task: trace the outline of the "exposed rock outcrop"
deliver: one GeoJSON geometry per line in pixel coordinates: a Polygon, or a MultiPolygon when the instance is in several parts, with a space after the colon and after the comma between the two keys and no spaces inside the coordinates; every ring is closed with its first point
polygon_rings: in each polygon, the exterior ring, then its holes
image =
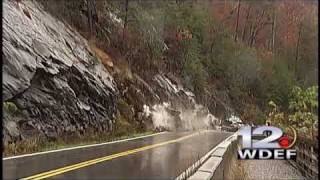
{"type": "Polygon", "coordinates": [[[83,133],[89,128],[95,129],[99,131],[111,131],[114,123],[114,115],[116,111],[116,101],[118,92],[113,78],[101,63],[93,54],[87,44],[87,41],[78,33],[71,28],[46,13],[38,3],[31,1],[24,1],[20,2],[12,1],[4,1],[3,5],[5,10],[3,16],[3,100],[7,102],[12,102],[17,108],[17,112],[23,113],[9,113],[5,111],[4,122],[4,141],[7,142],[32,136],[44,136],[48,138],[55,138],[62,135],[70,133],[83,133]]]}
{"type": "Polygon", "coordinates": [[[200,128],[206,128],[217,120],[206,108],[196,103],[194,94],[183,86],[178,77],[171,74],[160,73],[144,79],[137,74],[131,72],[129,67],[123,70],[119,70],[107,54],[87,42],[77,31],[48,14],[36,1],[5,1],[3,4],[5,9],[3,19],[3,69],[4,127],[4,142],[8,143],[39,136],[49,139],[55,139],[62,136],[85,134],[89,129],[98,133],[114,131],[119,118],[132,128],[150,129],[159,128],[165,128],[171,130],[190,130],[200,128]],[[146,116],[146,108],[151,112],[146,116]]]}

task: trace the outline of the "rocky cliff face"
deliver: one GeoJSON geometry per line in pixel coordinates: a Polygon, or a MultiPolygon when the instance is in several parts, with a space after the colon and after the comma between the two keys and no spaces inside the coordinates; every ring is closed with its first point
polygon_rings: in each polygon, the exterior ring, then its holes
{"type": "MultiPolygon", "coordinates": [[[[114,114],[116,110],[115,104],[117,96],[117,89],[113,78],[90,50],[85,39],[72,29],[43,11],[39,5],[30,1],[25,1],[18,3],[15,1],[4,1],[3,28],[3,100],[10,103],[11,106],[16,106],[14,112],[10,112],[4,111],[4,140],[9,142],[38,135],[50,138],[55,138],[60,135],[71,133],[83,133],[86,129],[91,128],[101,131],[111,131],[114,123],[114,114]]],[[[4,103],[5,111],[8,104],[4,103]]]]}
{"type": "Polygon", "coordinates": [[[85,134],[89,129],[98,132],[109,132],[115,129],[117,118],[120,114],[131,123],[140,126],[144,129],[164,128],[172,130],[182,129],[205,128],[211,120],[215,120],[206,108],[196,104],[193,93],[183,88],[178,78],[170,74],[156,74],[148,83],[137,74],[131,73],[129,78],[121,78],[123,72],[112,72],[104,67],[95,52],[90,49],[87,41],[77,31],[48,14],[39,4],[33,1],[4,1],[3,30],[3,72],[4,142],[8,143],[39,136],[49,139],[55,139],[62,136],[85,134]]]}

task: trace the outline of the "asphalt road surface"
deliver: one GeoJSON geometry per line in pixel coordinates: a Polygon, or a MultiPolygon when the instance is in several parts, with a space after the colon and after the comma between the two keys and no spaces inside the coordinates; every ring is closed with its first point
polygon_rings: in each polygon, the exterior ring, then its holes
{"type": "Polygon", "coordinates": [[[203,156],[222,141],[231,135],[231,133],[211,131],[185,132],[168,132],[150,136],[124,141],[92,146],[31,155],[3,159],[3,179],[91,179],[174,179],[197,160],[203,156]]]}

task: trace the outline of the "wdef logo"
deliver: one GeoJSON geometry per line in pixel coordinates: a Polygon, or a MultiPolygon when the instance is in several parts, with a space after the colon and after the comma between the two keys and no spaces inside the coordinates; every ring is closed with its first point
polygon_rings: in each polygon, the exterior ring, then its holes
{"type": "Polygon", "coordinates": [[[242,136],[242,149],[238,150],[238,159],[264,159],[262,160],[271,159],[285,160],[292,159],[296,159],[297,154],[295,149],[290,149],[294,144],[296,140],[296,131],[292,128],[294,135],[293,141],[291,143],[287,135],[283,135],[282,129],[276,127],[270,126],[261,126],[253,129],[249,126],[245,126],[239,131],[239,135],[242,136]]]}

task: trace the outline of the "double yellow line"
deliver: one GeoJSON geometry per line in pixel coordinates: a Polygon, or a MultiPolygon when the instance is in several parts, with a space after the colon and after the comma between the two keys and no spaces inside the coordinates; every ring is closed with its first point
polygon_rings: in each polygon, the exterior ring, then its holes
{"type": "Polygon", "coordinates": [[[91,160],[86,161],[72,165],[45,172],[31,176],[23,178],[22,179],[26,180],[30,180],[30,179],[34,180],[38,180],[47,178],[61,174],[67,172],[85,167],[95,164],[99,163],[113,159],[120,157],[125,156],[143,151],[173,143],[174,143],[187,139],[200,133],[202,132],[197,132],[199,133],[194,133],[183,137],[168,141],[151,145],[146,146],[139,148],[134,149],[119,153],[114,154],[107,156],[91,160]]]}

